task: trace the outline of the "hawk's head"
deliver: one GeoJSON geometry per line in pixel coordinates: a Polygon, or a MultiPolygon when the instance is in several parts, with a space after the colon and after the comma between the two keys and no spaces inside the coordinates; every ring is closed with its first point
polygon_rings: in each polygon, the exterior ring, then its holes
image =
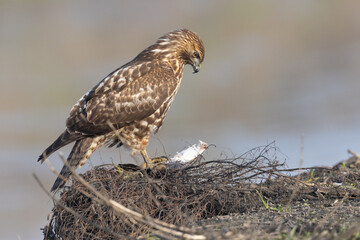
{"type": "Polygon", "coordinates": [[[151,46],[143,52],[144,55],[149,57],[149,55],[156,56],[156,58],[161,59],[173,60],[174,59],[181,61],[182,64],[189,64],[193,67],[194,73],[198,72],[204,59],[205,51],[203,43],[199,36],[195,33],[189,30],[185,29],[181,29],[170,32],[159,38],[155,44],[151,46]]]}
{"type": "MultiPolygon", "coordinates": [[[[189,30],[185,29],[180,29],[182,30],[177,30],[169,33],[165,35],[173,45],[176,50],[177,57],[178,57],[182,60],[184,64],[190,64],[193,68],[195,74],[199,71],[204,58],[205,52],[204,46],[202,41],[199,36],[195,33],[189,30]]],[[[161,41],[161,37],[158,41],[161,41]]]]}

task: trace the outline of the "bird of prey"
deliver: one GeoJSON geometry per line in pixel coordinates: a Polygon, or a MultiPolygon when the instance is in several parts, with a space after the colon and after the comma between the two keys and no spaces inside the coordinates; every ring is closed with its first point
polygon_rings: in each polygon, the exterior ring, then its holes
{"type": "MultiPolygon", "coordinates": [[[[74,105],[66,122],[66,129],[40,156],[38,160],[42,162],[50,155],[62,147],[75,141],[75,143],[67,159],[68,165],[75,168],[79,165],[83,165],[93,152],[107,142],[110,147],[123,145],[130,148],[133,154],[141,153],[147,168],[152,168],[152,162],[146,151],[146,147],[149,141],[150,134],[158,131],[171,104],[179,89],[183,74],[184,66],[188,64],[193,67],[194,73],[198,72],[204,59],[205,49],[202,41],[196,33],[186,29],[180,29],[168,33],[159,38],[155,43],[144,50],[131,61],[112,72],[89,91],[74,105]]],[[[54,191],[64,186],[71,173],[65,164],[50,191],[54,191]]]]}

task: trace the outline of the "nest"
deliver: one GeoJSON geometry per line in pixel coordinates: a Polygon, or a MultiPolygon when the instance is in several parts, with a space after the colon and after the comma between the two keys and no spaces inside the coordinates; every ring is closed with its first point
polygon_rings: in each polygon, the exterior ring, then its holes
{"type": "Polygon", "coordinates": [[[237,213],[245,213],[264,206],[265,201],[271,202],[274,206],[278,204],[299,199],[319,197],[315,189],[300,178],[282,174],[293,170],[285,169],[284,163],[280,163],[277,159],[277,149],[273,143],[266,146],[255,148],[239,157],[225,158],[221,160],[207,161],[201,159],[181,168],[161,170],[150,172],[124,170],[118,166],[104,166],[95,168],[80,176],[105,198],[115,201],[128,209],[142,214],[144,221],[122,212],[117,211],[108,204],[104,204],[95,193],[81,182],[78,178],[74,178],[71,185],[63,189],[57,202],[52,211],[48,225],[44,229],[45,239],[113,239],[134,238],[151,233],[161,236],[161,231],[152,224],[147,224],[147,220],[155,219],[173,226],[184,226],[184,228],[176,227],[177,231],[181,231],[186,228],[186,234],[198,234],[192,227],[194,223],[209,218],[237,213]]]}

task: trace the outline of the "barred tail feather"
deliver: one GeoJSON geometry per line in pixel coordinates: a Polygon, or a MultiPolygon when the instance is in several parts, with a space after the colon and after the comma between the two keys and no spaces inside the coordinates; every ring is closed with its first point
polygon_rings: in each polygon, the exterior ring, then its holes
{"type": "Polygon", "coordinates": [[[47,149],[39,156],[38,161],[41,161],[42,164],[46,158],[59,149],[68,144],[82,137],[82,135],[73,133],[69,133],[68,130],[65,130],[47,149]]]}
{"type": "MultiPolygon", "coordinates": [[[[93,138],[84,138],[86,139],[77,140],[74,145],[71,152],[68,157],[67,160],[69,166],[75,168],[79,166],[80,162],[86,158],[87,157],[86,155],[90,147],[94,140],[93,138]]],[[[71,172],[68,166],[64,165],[59,175],[55,181],[51,189],[51,193],[52,192],[64,186],[71,174],[71,172]]]]}

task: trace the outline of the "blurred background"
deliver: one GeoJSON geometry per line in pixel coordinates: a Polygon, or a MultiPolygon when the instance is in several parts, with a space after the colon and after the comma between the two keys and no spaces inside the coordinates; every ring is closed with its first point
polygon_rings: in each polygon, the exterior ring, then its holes
{"type": "MultiPolygon", "coordinates": [[[[32,173],[36,173],[48,189],[56,179],[47,166],[36,162],[39,155],[64,129],[69,110],[78,99],[110,72],[130,60],[164,34],[177,28],[188,28],[198,33],[204,41],[206,54],[201,71],[193,75],[191,67],[186,67],[181,88],[161,130],[150,142],[149,151],[150,156],[167,154],[171,155],[200,139],[218,146],[209,149],[205,154],[206,159],[239,155],[255,147],[275,141],[281,152],[278,160],[285,160],[289,167],[298,167],[300,163],[302,135],[304,140],[303,166],[331,165],[348,157],[347,148],[360,153],[360,113],[359,109],[360,95],[360,2],[348,1],[198,1],[115,1],[20,1],[0,1],[0,157],[2,166],[0,170],[1,201],[0,210],[0,239],[41,239],[42,235],[39,229],[45,225],[47,216],[53,204],[33,179],[32,173]]],[[[124,149],[101,149],[93,155],[90,163],[85,165],[80,171],[88,170],[91,164],[134,161],[124,149]]],[[[63,163],[55,153],[50,159],[59,171],[63,163]]],[[[67,156],[70,147],[61,150],[67,156]]]]}

